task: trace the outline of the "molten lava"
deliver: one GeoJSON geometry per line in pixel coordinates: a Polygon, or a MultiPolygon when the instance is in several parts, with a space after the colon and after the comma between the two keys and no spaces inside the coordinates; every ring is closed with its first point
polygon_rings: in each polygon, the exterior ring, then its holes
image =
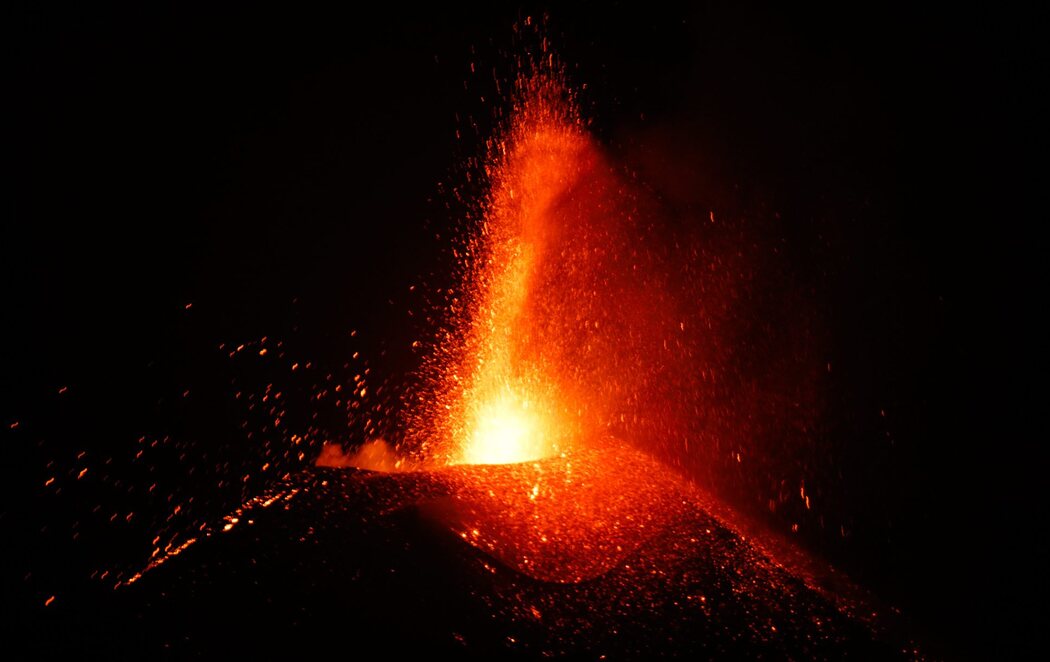
{"type": "Polygon", "coordinates": [[[536,73],[519,79],[513,112],[500,135],[490,143],[490,153],[485,171],[490,186],[481,203],[476,233],[466,248],[463,282],[464,315],[453,321],[452,342],[439,349],[432,395],[434,420],[427,423],[428,436],[439,441],[436,456],[451,464],[498,464],[530,461],[556,455],[578,441],[582,409],[577,401],[570,368],[556,360],[544,300],[569,294],[565,289],[548,290],[544,278],[559,250],[557,225],[565,221],[558,208],[593,164],[595,148],[583,129],[570,94],[552,73],[536,73]]]}
{"type": "Polygon", "coordinates": [[[500,392],[486,394],[479,402],[471,402],[470,418],[467,427],[469,433],[457,462],[468,464],[501,464],[522,462],[540,459],[549,455],[552,449],[545,443],[550,434],[544,427],[546,422],[543,414],[530,407],[530,399],[515,392],[508,386],[500,392]]]}

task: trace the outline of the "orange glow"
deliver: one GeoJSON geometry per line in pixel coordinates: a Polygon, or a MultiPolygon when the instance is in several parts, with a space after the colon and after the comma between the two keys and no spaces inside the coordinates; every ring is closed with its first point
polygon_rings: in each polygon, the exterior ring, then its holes
{"type": "Polygon", "coordinates": [[[448,526],[460,539],[500,560],[505,565],[534,578],[556,583],[576,583],[601,576],[621,563],[665,527],[681,510],[681,497],[689,488],[678,477],[646,456],[621,445],[604,444],[601,448],[589,448],[534,462],[497,466],[466,466],[451,468],[446,475],[451,488],[451,496],[430,500],[422,509],[428,516],[448,526]],[[638,471],[645,473],[645,481],[636,480],[638,471]]]}
{"type": "MultiPolygon", "coordinates": [[[[464,540],[521,572],[547,581],[579,582],[606,572],[643,544],[676,508],[672,478],[644,456],[623,449],[635,431],[649,424],[643,415],[667,410],[652,404],[674,402],[676,381],[665,378],[666,370],[679,365],[684,321],[668,298],[655,252],[644,249],[645,230],[636,187],[605,155],[580,118],[574,98],[551,60],[515,81],[511,110],[488,145],[480,196],[463,238],[453,249],[460,285],[441,294],[439,327],[420,373],[418,390],[409,394],[405,436],[395,449],[373,439],[348,456],[338,446],[325,446],[317,465],[388,472],[429,470],[449,481],[450,496],[428,505],[432,515],[464,540]],[[637,471],[664,479],[636,482],[637,471]]],[[[650,441],[674,437],[653,435],[650,441]]]]}
{"type": "Polygon", "coordinates": [[[427,412],[434,418],[419,425],[429,456],[447,464],[501,464],[531,461],[555,455],[570,448],[579,435],[581,409],[565,379],[571,375],[560,362],[552,361],[546,339],[550,331],[543,301],[552,294],[545,288],[544,275],[561,220],[556,209],[594,159],[594,145],[583,129],[570,94],[552,73],[537,73],[519,78],[513,111],[499,136],[491,142],[485,172],[490,187],[481,204],[477,227],[463,254],[463,305],[453,324],[454,328],[429,367],[436,373],[430,397],[437,406],[427,412]]]}
{"type": "Polygon", "coordinates": [[[528,399],[514,392],[509,387],[499,392],[488,394],[478,402],[471,402],[472,411],[466,427],[469,433],[457,462],[471,464],[503,464],[541,459],[551,454],[554,449],[547,441],[551,433],[543,428],[547,422],[543,414],[531,407],[528,399]]]}

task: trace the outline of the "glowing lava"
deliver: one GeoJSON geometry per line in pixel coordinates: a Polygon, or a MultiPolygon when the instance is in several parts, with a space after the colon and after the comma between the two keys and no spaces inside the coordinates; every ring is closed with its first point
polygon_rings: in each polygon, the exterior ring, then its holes
{"type": "Polygon", "coordinates": [[[551,447],[546,443],[548,434],[544,427],[544,416],[534,408],[530,408],[530,401],[507,387],[501,392],[478,403],[472,403],[471,421],[467,426],[469,436],[458,459],[460,463],[473,464],[502,464],[529,461],[543,458],[551,454],[551,447]]]}
{"type": "Polygon", "coordinates": [[[430,440],[437,440],[437,456],[449,464],[501,464],[530,461],[556,455],[573,444],[581,428],[581,408],[569,386],[571,371],[555,360],[544,299],[566,294],[565,290],[550,291],[543,280],[557,246],[558,224],[565,220],[558,209],[594,160],[594,146],[582,127],[570,94],[553,73],[535,73],[518,79],[513,111],[500,134],[491,142],[485,173],[489,187],[479,206],[478,225],[465,250],[462,292],[465,306],[431,368],[439,375],[433,382],[434,421],[428,423],[430,440]]]}
{"type": "Polygon", "coordinates": [[[689,489],[684,481],[646,455],[612,441],[598,448],[566,452],[558,457],[533,462],[496,466],[457,466],[445,472],[450,494],[421,503],[423,513],[448,527],[464,541],[527,576],[549,582],[572,584],[598,577],[611,570],[664,529],[682,507],[682,497],[689,489]]]}

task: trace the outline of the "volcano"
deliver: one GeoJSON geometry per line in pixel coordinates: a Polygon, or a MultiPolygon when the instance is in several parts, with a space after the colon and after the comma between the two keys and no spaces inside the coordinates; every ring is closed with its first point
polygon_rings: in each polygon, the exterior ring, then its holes
{"type": "Polygon", "coordinates": [[[90,650],[107,657],[321,656],[334,649],[382,652],[392,656],[447,654],[455,658],[539,659],[553,657],[629,659],[725,657],[755,659],[763,657],[821,659],[904,657],[896,634],[884,628],[887,617],[802,566],[778,558],[770,541],[752,537],[726,518],[706,496],[661,465],[629,447],[608,443],[605,448],[527,463],[455,466],[439,470],[395,473],[319,468],[299,474],[203,533],[199,539],[137,577],[132,584],[93,603],[55,605],[50,630],[38,632],[40,649],[56,654],[90,650]]]}
{"type": "Polygon", "coordinates": [[[872,7],[745,7],[718,3],[677,9],[611,3],[565,7],[533,20],[513,8],[289,8],[16,9],[13,161],[18,165],[5,229],[2,436],[5,459],[1,628],[16,656],[101,658],[448,654],[451,658],[892,658],[1026,659],[1039,649],[1042,556],[1038,449],[1032,428],[1033,287],[1031,159],[1040,21],[1014,12],[946,13],[872,7]]]}

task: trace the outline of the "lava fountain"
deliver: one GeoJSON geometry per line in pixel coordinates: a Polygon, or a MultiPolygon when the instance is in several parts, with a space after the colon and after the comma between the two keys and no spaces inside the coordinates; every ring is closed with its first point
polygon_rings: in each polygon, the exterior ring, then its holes
{"type": "Polygon", "coordinates": [[[555,211],[562,197],[575,186],[593,156],[593,148],[567,92],[551,74],[537,74],[518,80],[516,101],[509,124],[491,144],[486,173],[491,187],[483,203],[480,225],[466,252],[472,258],[464,273],[468,320],[459,330],[461,346],[448,351],[437,382],[438,419],[436,436],[444,445],[437,453],[452,464],[502,464],[534,460],[554,455],[568,448],[580,426],[572,393],[563,380],[567,372],[552,359],[535,302],[548,294],[543,288],[543,273],[556,246],[553,227],[559,220],[555,211]]]}
{"type": "Polygon", "coordinates": [[[448,480],[448,493],[420,504],[422,511],[470,544],[533,578],[572,583],[606,573],[660,529],[658,523],[680,503],[681,483],[663,467],[623,445],[624,432],[638,419],[639,393],[651,389],[654,367],[674,364],[654,354],[659,343],[666,349],[667,319],[674,311],[650,252],[642,250],[639,202],[631,184],[610,164],[580,118],[575,98],[551,60],[516,79],[510,114],[488,146],[484,172],[487,189],[478,202],[475,224],[455,253],[461,273],[460,293],[442,302],[448,325],[439,331],[434,348],[419,374],[421,386],[408,397],[407,432],[396,456],[382,439],[370,441],[349,458],[328,447],[317,464],[384,471],[426,468],[448,480]],[[648,480],[635,480],[637,471],[645,472],[648,480]]]}
{"type": "MultiPolygon", "coordinates": [[[[667,486],[678,482],[614,438],[617,422],[625,424],[634,391],[648,388],[647,376],[630,364],[651,353],[644,345],[663,333],[661,325],[673,307],[663,296],[650,255],[639,249],[639,205],[629,183],[608,162],[580,118],[575,99],[559,73],[549,66],[518,77],[511,112],[489,147],[484,172],[488,188],[478,205],[477,225],[462,249],[462,296],[447,303],[451,321],[422,372],[423,392],[414,398],[409,437],[415,436],[427,467],[441,466],[452,487],[449,494],[423,504],[423,510],[469,543],[527,575],[549,581],[576,582],[606,573],[659,529],[660,513],[672,512],[679,490],[667,486]],[[643,469],[653,480],[634,481],[634,473],[643,469]]],[[[373,461],[356,465],[379,469],[388,464],[373,461]]]]}
{"type": "Polygon", "coordinates": [[[634,393],[648,388],[653,369],[637,370],[639,357],[653,358],[650,346],[666,338],[663,327],[676,306],[667,299],[651,254],[640,249],[639,203],[631,185],[608,161],[580,117],[574,97],[559,73],[548,68],[520,76],[516,82],[511,111],[495,138],[490,140],[484,173],[488,188],[479,204],[477,223],[461,252],[462,294],[447,304],[452,316],[422,374],[424,389],[414,402],[409,436],[431,461],[449,464],[504,464],[552,457],[597,440],[627,421],[634,393]]]}

